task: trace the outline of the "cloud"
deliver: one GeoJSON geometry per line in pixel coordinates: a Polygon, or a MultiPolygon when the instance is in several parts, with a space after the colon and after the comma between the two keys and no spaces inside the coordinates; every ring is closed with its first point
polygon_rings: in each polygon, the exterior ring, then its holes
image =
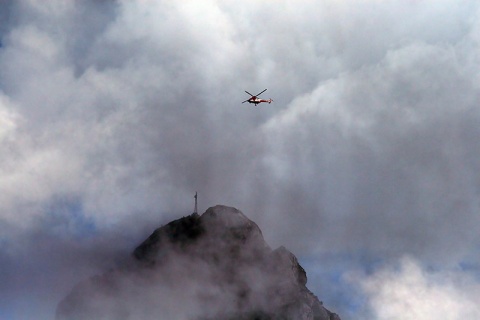
{"type": "Polygon", "coordinates": [[[476,298],[480,292],[478,281],[470,274],[459,269],[453,270],[432,271],[424,268],[412,258],[404,257],[394,266],[385,267],[366,277],[353,278],[366,294],[368,298],[368,305],[372,312],[371,319],[422,319],[426,320],[442,318],[451,320],[462,319],[474,319],[480,317],[480,310],[476,298]]]}
{"type": "Polygon", "coordinates": [[[8,97],[2,96],[0,98],[0,123],[1,129],[0,134],[0,138],[2,142],[8,140],[9,136],[15,129],[17,125],[17,116],[12,110],[8,97]]]}
{"type": "MultiPolygon", "coordinates": [[[[476,171],[478,165],[472,156],[470,147],[477,130],[471,119],[479,117],[475,99],[477,92],[470,71],[471,65],[459,65],[456,48],[417,43],[388,53],[380,63],[371,67],[366,67],[321,84],[312,92],[294,100],[287,110],[271,118],[262,128],[269,140],[269,150],[264,162],[280,185],[301,187],[299,192],[309,199],[314,199],[312,205],[323,209],[317,219],[325,218],[325,224],[349,221],[335,228],[325,229],[325,238],[334,238],[344,247],[343,240],[354,243],[357,250],[363,244],[371,250],[395,251],[427,255],[439,252],[448,246],[460,255],[465,242],[475,241],[476,232],[468,226],[478,225],[476,196],[479,183],[476,171]]],[[[279,210],[295,210],[279,200],[279,210]]],[[[285,222],[286,227],[294,223],[295,215],[285,222]]]]}

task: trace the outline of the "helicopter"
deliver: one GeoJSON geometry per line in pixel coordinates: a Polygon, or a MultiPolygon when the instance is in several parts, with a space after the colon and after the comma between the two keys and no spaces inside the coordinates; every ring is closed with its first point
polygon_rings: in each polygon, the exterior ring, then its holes
{"type": "Polygon", "coordinates": [[[264,99],[260,99],[257,97],[268,89],[265,89],[259,93],[255,95],[253,95],[247,91],[244,91],[251,96],[250,98],[242,102],[243,103],[245,103],[246,102],[255,104],[255,106],[263,102],[271,104],[270,103],[274,100],[270,99],[266,100],[264,99]]]}

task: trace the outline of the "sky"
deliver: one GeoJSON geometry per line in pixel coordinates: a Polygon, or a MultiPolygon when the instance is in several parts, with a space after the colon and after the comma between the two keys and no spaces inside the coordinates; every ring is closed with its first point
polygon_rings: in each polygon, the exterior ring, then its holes
{"type": "Polygon", "coordinates": [[[120,265],[156,227],[193,212],[193,196],[198,190],[200,214],[217,203],[236,207],[259,225],[267,242],[274,248],[283,245],[297,256],[307,272],[309,288],[344,320],[480,319],[478,300],[480,289],[480,126],[480,55],[480,4],[473,0],[246,0],[124,1],[2,0],[0,10],[0,319],[53,319],[57,304],[79,281],[120,265]],[[275,102],[255,106],[241,102],[267,87],[261,98],[272,98],[275,102]]]}

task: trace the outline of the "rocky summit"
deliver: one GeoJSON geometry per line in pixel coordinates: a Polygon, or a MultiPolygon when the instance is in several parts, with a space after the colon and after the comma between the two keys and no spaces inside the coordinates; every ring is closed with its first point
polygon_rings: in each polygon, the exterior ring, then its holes
{"type": "Polygon", "coordinates": [[[123,319],[208,320],[218,319],[237,320],[271,319],[320,320],[340,320],[339,316],[327,310],[313,293],[306,288],[307,276],[294,255],[283,247],[272,250],[264,240],[260,228],[240,211],[231,207],[218,205],[210,208],[200,216],[196,213],[171,222],[157,229],[141,244],[134,251],[131,263],[80,283],[72,291],[58,306],[56,320],[104,319],[119,320],[123,319]]]}

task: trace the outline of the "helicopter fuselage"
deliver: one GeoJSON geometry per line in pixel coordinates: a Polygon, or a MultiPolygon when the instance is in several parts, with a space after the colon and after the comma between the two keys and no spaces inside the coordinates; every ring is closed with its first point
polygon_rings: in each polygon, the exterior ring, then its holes
{"type": "Polygon", "coordinates": [[[250,98],[247,102],[252,103],[256,105],[261,103],[263,102],[267,103],[271,103],[272,101],[272,99],[264,100],[266,99],[261,99],[254,97],[250,98]]]}

